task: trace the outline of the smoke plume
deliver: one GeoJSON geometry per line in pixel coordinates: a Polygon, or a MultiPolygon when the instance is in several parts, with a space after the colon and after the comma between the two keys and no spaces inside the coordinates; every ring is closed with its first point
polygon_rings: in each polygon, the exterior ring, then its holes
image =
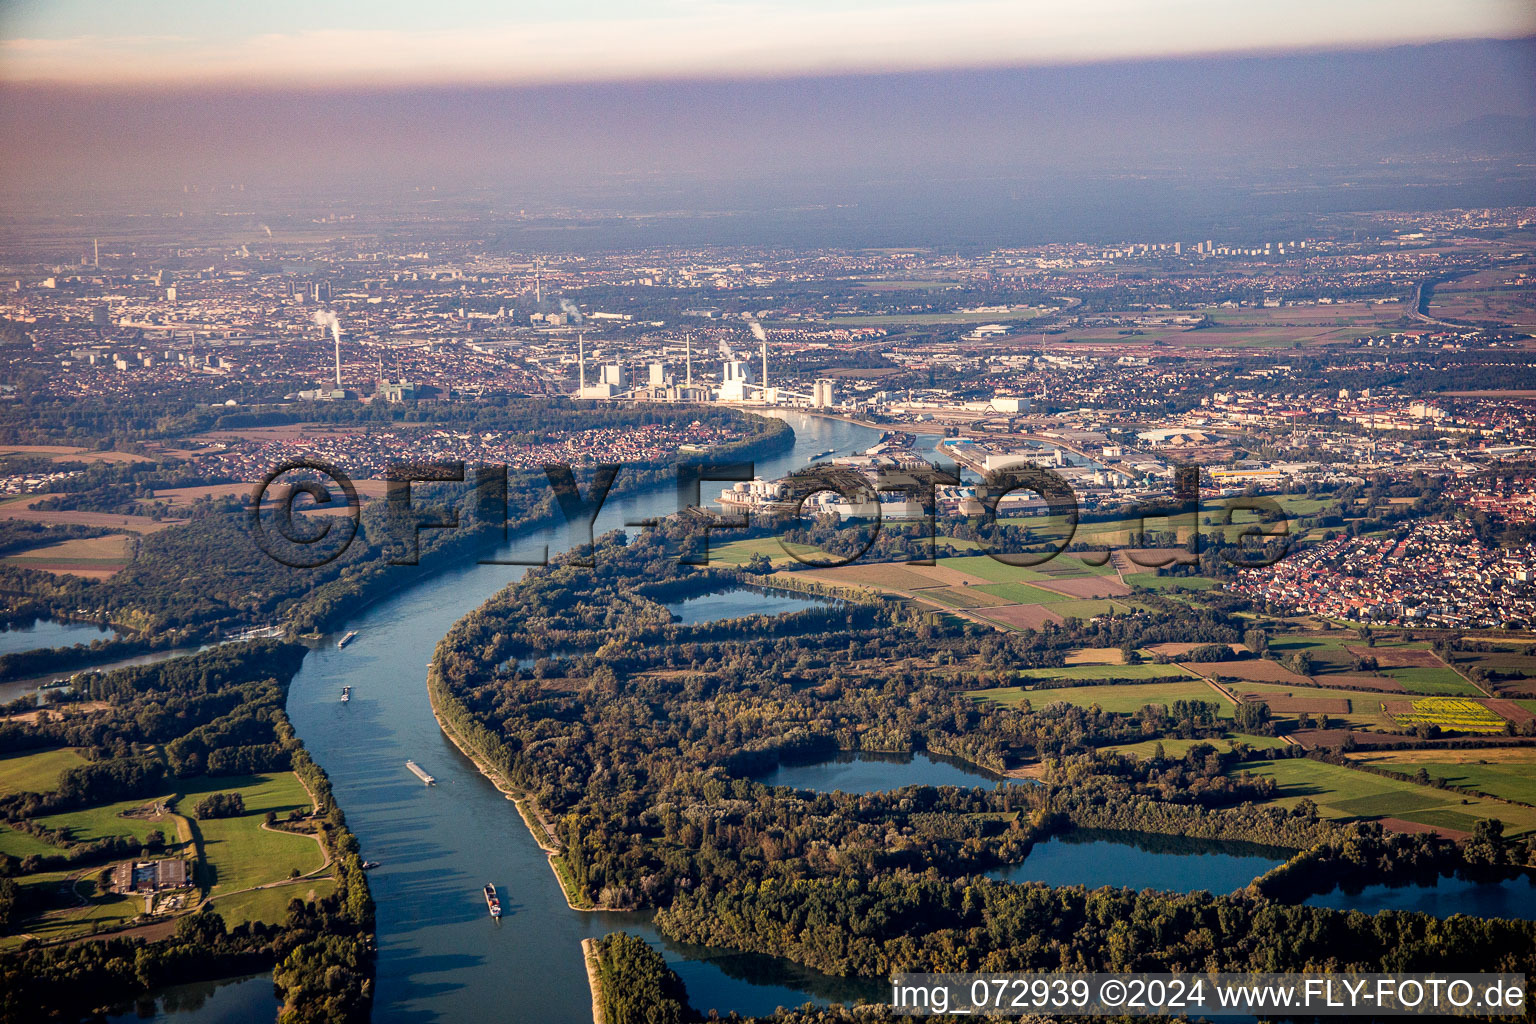
{"type": "Polygon", "coordinates": [[[313,320],[316,325],[329,328],[335,341],[339,344],[340,332],[339,320],[332,310],[317,310],[313,316],[313,320]]]}
{"type": "Polygon", "coordinates": [[[567,299],[561,297],[560,305],[563,312],[572,318],[573,322],[580,323],[584,320],[580,311],[574,303],[567,299]]]}

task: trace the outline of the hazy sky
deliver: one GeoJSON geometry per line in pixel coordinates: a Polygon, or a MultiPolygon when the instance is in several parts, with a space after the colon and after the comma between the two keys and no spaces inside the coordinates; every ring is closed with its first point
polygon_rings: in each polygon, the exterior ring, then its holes
{"type": "MultiPolygon", "coordinates": [[[[45,208],[36,199],[62,195],[72,210],[136,210],[127,194],[159,193],[174,213],[184,188],[249,184],[241,210],[270,209],[297,195],[319,204],[361,186],[397,197],[436,186],[477,189],[500,213],[558,205],[694,218],[768,210],[806,236],[906,239],[1026,228],[1069,233],[1091,223],[1105,238],[1174,221],[1217,229],[1220,211],[1358,209],[1403,203],[1436,206],[1530,202],[1536,104],[1536,0],[1071,0],[915,0],[665,1],[640,7],[614,0],[503,4],[465,0],[304,2],[0,0],[0,198],[11,212],[45,208]]],[[[753,238],[761,222],[740,221],[736,237],[753,238]]],[[[391,198],[383,208],[428,211],[391,198]]]]}
{"type": "Polygon", "coordinates": [[[1536,33],[1536,5],[1527,0],[889,0],[538,0],[436,0],[421,2],[278,0],[238,3],[215,0],[8,0],[0,6],[0,81],[83,85],[221,82],[247,85],[365,85],[575,82],[654,78],[740,77],[1037,65],[1185,55],[1355,48],[1461,39],[1521,37],[1536,33]]]}

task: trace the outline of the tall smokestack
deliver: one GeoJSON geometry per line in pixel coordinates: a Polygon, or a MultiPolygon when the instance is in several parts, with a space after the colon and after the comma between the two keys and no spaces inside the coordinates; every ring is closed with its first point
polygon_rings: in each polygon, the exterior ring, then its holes
{"type": "Polygon", "coordinates": [[[766,392],[769,385],[768,366],[768,347],[766,339],[761,342],[762,376],[762,385],[764,392],[764,397],[766,401],[766,392]]]}
{"type": "Polygon", "coordinates": [[[93,239],[93,266],[99,268],[99,239],[93,239]]]}
{"type": "Polygon", "coordinates": [[[331,323],[334,345],[335,369],[335,379],[337,391],[343,389],[341,370],[340,347],[340,335],[339,322],[333,318],[331,323]]]}
{"type": "Polygon", "coordinates": [[[691,370],[691,333],[685,335],[686,357],[686,386],[692,387],[691,370]]]}
{"type": "Polygon", "coordinates": [[[536,305],[541,304],[542,299],[541,284],[541,261],[536,258],[535,275],[535,283],[536,305]]]}
{"type": "Polygon", "coordinates": [[[579,335],[578,352],[579,374],[579,397],[585,390],[584,353],[584,333],[579,335]]]}

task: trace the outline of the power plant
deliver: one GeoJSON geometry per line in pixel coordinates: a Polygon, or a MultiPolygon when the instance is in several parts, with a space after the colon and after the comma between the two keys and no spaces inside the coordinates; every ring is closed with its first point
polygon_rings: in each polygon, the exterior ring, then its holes
{"type": "Polygon", "coordinates": [[[684,375],[682,384],[675,382],[664,361],[649,361],[632,384],[623,363],[610,361],[600,364],[598,383],[589,384],[587,376],[585,334],[578,335],[577,351],[578,387],[573,397],[585,400],[608,400],[739,404],[831,409],[837,406],[836,381],[830,378],[816,378],[809,394],[771,384],[769,360],[769,339],[761,324],[752,319],[748,324],[759,345],[757,367],[750,358],[744,359],[722,342],[720,346],[720,369],[715,386],[694,385],[691,334],[684,334],[684,375]]]}

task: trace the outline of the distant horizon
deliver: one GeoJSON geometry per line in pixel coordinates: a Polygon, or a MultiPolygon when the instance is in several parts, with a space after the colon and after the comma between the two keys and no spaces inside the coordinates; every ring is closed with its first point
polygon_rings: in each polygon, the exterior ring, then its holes
{"type": "Polygon", "coordinates": [[[544,247],[601,244],[978,244],[1012,238],[1133,238],[1183,225],[1201,234],[1222,223],[1268,224],[1345,210],[1521,204],[1536,192],[1536,36],[1271,56],[1184,57],[1047,67],[842,74],[786,78],[492,86],[110,89],[0,84],[0,127],[13,142],[0,156],[0,198],[12,220],[38,204],[106,215],[207,208],[206,199],[176,198],[183,187],[246,185],[308,198],[318,217],[336,200],[422,189],[477,190],[485,208],[544,216],[562,208],[636,219],[572,230],[514,226],[544,247]]]}
{"type": "Polygon", "coordinates": [[[1460,40],[1521,38],[1536,33],[1536,8],[1519,0],[1255,0],[1238,6],[1218,0],[1149,3],[1144,0],[1081,0],[1071,5],[1003,0],[820,0],[721,0],[620,5],[607,0],[576,0],[558,5],[442,0],[429,9],[345,0],[317,6],[285,0],[253,7],[198,4],[189,0],[129,0],[106,7],[86,0],[53,0],[49,3],[13,2],[0,24],[0,82],[113,87],[200,84],[230,87],[305,85],[364,87],[495,85],[766,78],[913,71],[1056,66],[1177,57],[1325,52],[1460,40]]]}

